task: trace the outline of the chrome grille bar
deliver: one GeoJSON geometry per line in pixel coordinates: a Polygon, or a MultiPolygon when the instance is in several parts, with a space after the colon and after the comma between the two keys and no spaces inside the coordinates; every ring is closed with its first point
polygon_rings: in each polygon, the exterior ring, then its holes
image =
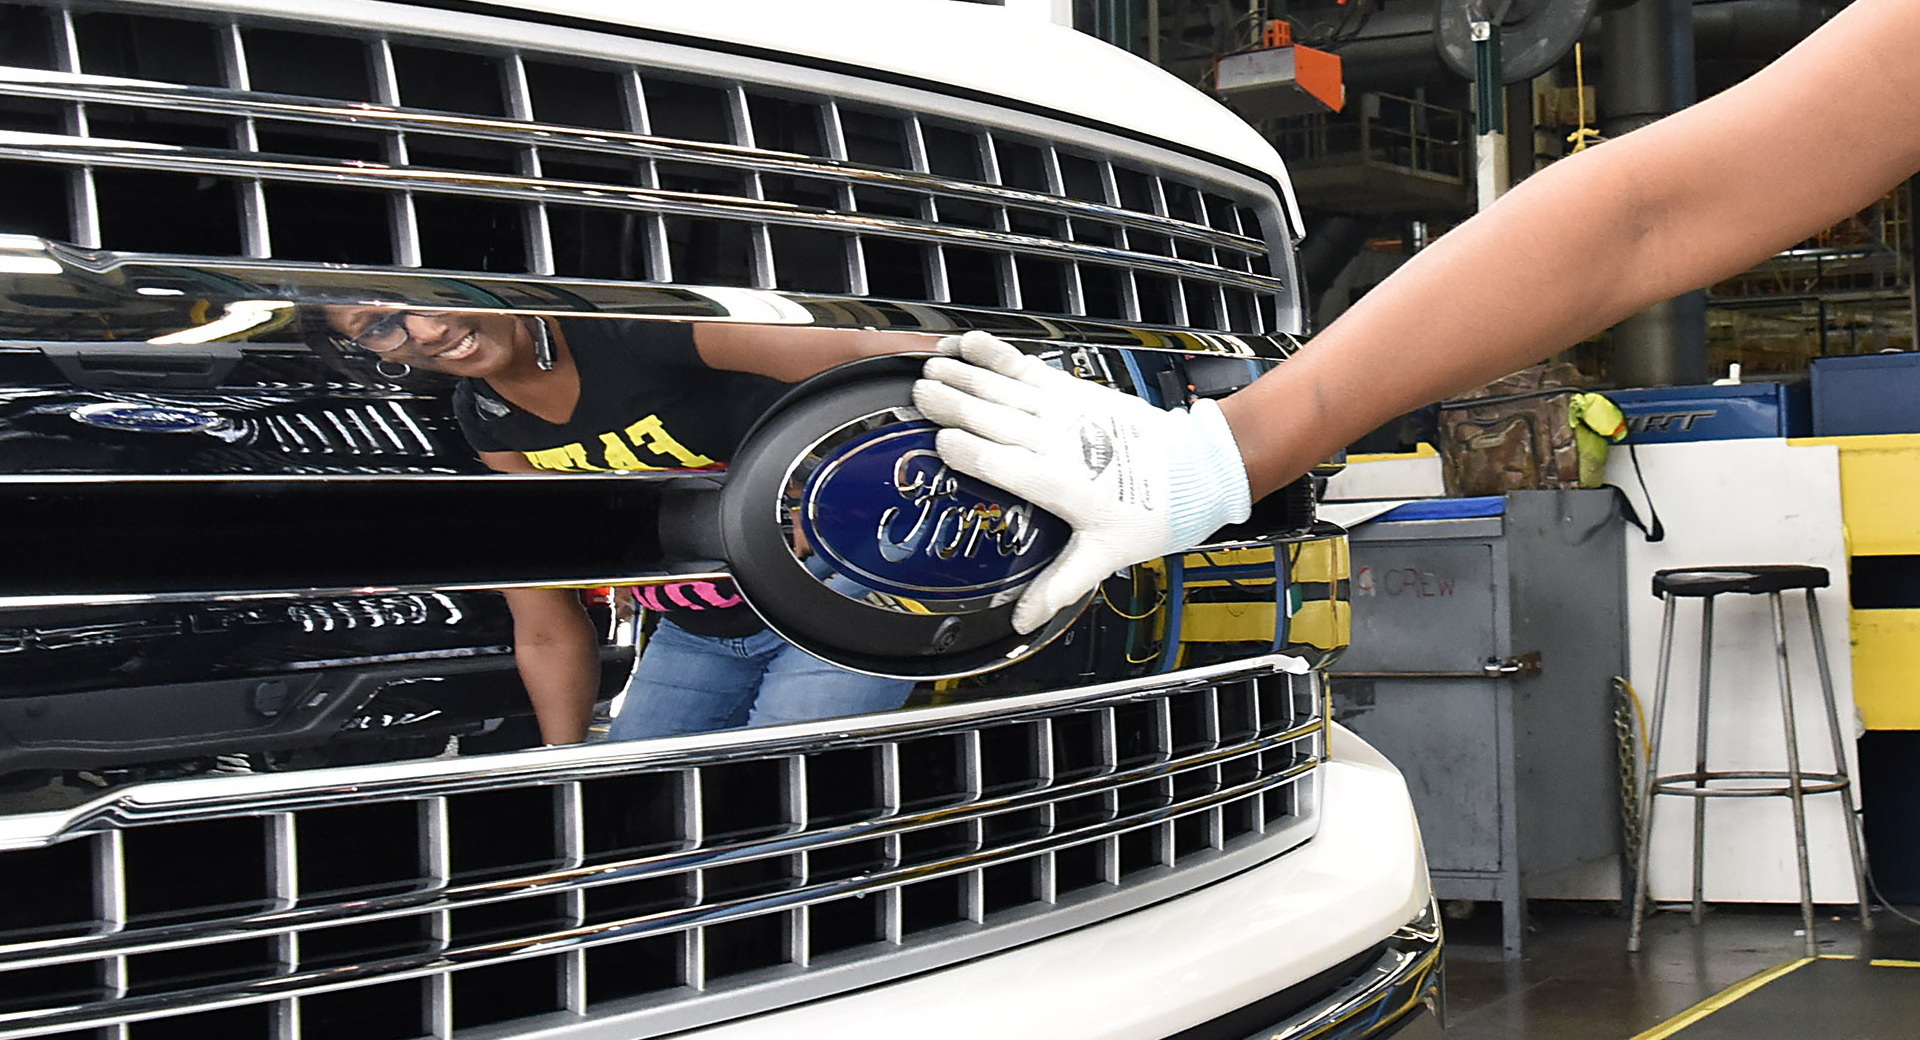
{"type": "MultiPolygon", "coordinates": [[[[370,182],[408,192],[427,190],[445,194],[517,199],[541,206],[553,202],[664,215],[723,216],[772,224],[881,233],[908,240],[1009,250],[1029,255],[1123,264],[1176,277],[1207,278],[1255,291],[1279,291],[1284,284],[1270,277],[1220,269],[1192,261],[1020,234],[1007,230],[988,230],[803,208],[789,204],[742,197],[710,195],[524,176],[492,175],[419,168],[385,168],[318,160],[282,162],[209,151],[87,139],[0,133],[0,159],[81,161],[90,169],[101,167],[231,177],[246,183],[261,180],[364,186],[370,182]]],[[[757,288],[772,288],[770,249],[762,229],[756,235],[757,288]]],[[[1174,294],[1175,317],[1183,312],[1184,296],[1174,294]]],[[[1005,258],[1003,279],[1011,280],[1011,258],[1005,258]]],[[[553,261],[549,249],[543,261],[550,275],[553,261]]]]}
{"type": "MultiPolygon", "coordinates": [[[[1223,802],[1260,794],[1289,783],[1311,771],[1315,764],[1305,763],[1273,776],[1216,792],[1185,806],[1145,811],[1047,838],[1007,846],[991,854],[969,854],[927,864],[896,868],[803,890],[706,903],[694,909],[620,919],[597,925],[494,942],[464,945],[446,942],[442,948],[418,956],[281,974],[256,982],[190,989],[143,997],[124,997],[109,1004],[53,1011],[0,1013],[0,1037],[30,1036],[12,1027],[26,1022],[33,1031],[86,1028],[244,1002],[339,989],[345,982],[422,976],[444,979],[446,965],[546,954],[562,949],[581,953],[593,946],[654,935],[712,928],[714,920],[761,915],[805,907],[887,886],[956,876],[977,879],[979,870],[1004,861],[1099,841],[1104,849],[1107,836],[1139,826],[1171,827],[1177,812],[1212,813],[1223,802]]],[[[1118,869],[1100,880],[1117,882],[1118,869]]]]}
{"type": "MultiPolygon", "coordinates": [[[[413,986],[429,1036],[458,1035],[487,986],[475,971],[532,971],[557,1013],[640,1007],[600,992],[610,964],[638,949],[671,950],[672,972],[643,986],[662,1030],[723,1012],[704,994],[727,994],[725,1014],[736,1013],[744,984],[776,1006],[824,987],[851,965],[913,971],[1117,913],[1277,854],[1310,834],[1312,814],[1276,814],[1272,794],[1310,783],[1325,741],[1314,678],[1273,671],[1273,662],[1210,667],[1170,688],[1139,680],[1072,695],[1039,695],[999,708],[964,705],[922,710],[919,717],[789,737],[734,734],[697,754],[584,748],[573,765],[474,773],[471,764],[422,763],[383,783],[377,770],[340,770],[340,782],[279,791],[281,776],[197,783],[251,789],[259,826],[219,832],[260,835],[263,864],[259,906],[173,924],[126,905],[121,837],[233,819],[226,795],[151,805],[142,824],[127,817],[95,842],[97,898],[89,928],[53,940],[0,934],[0,975],[98,963],[104,979],[173,952],[267,949],[266,960],[219,977],[102,990],[95,997],[0,1012],[0,1038],[253,1007],[262,1035],[299,1039],[308,1003],[363,986],[413,986]],[[382,842],[412,841],[396,891],[329,890],[329,846],[301,840],[310,813],[364,813],[385,805],[410,806],[415,835],[387,834],[382,842]],[[341,959],[371,929],[406,929],[416,921],[425,943],[410,950],[375,946],[341,959]],[[624,837],[609,807],[624,813],[643,804],[654,829],[624,837]],[[1150,835],[1150,856],[1135,855],[1135,835],[1150,835]],[[1229,702],[1236,721],[1229,740],[1221,720],[1229,702]],[[1198,819],[1205,841],[1180,843],[1198,819]],[[495,820],[511,804],[533,817],[495,820]],[[636,893],[680,892],[665,902],[636,893]]],[[[144,840],[148,860],[170,844],[144,840]]]]}
{"type": "MultiPolygon", "coordinates": [[[[287,100],[267,95],[202,88],[150,87],[76,75],[72,84],[34,81],[32,73],[0,68],[0,94],[85,104],[89,102],[145,106],[254,120],[264,118],[326,126],[348,123],[392,131],[403,141],[407,132],[424,132],[526,147],[557,147],[613,156],[686,162],[751,172],[769,172],[932,192],[937,196],[1035,207],[1247,251],[1264,251],[1264,242],[1237,230],[1217,229],[1185,217],[1168,215],[1163,196],[1151,213],[1052,194],[1037,193],[995,182],[984,184],[926,173],[923,147],[915,152],[922,159],[913,171],[864,166],[843,157],[821,162],[798,154],[748,146],[685,141],[637,133],[587,129],[526,119],[501,120],[401,108],[390,84],[391,51],[383,47],[379,94],[395,99],[376,107],[314,99],[287,100]]],[[[1055,164],[1053,184],[1060,184],[1055,164]]]]}
{"type": "Polygon", "coordinates": [[[107,3],[76,13],[47,5],[53,69],[0,69],[0,105],[65,113],[56,138],[94,143],[0,154],[0,188],[10,176],[35,193],[62,182],[70,199],[60,231],[43,215],[21,230],[94,248],[463,271],[669,281],[835,293],[1250,333],[1298,331],[1301,304],[1292,282],[1291,231],[1271,184],[1119,135],[1057,125],[1068,145],[1038,135],[1030,117],[849,80],[792,79],[774,63],[701,62],[697,51],[618,48],[619,58],[550,41],[530,48],[502,22],[465,41],[389,34],[361,21],[195,14],[161,4],[107,3]],[[163,83],[112,43],[162,29],[188,38],[206,32],[205,69],[163,83]],[[291,34],[306,34],[361,71],[363,89],[268,73],[266,62],[283,61],[291,34]],[[487,103],[438,96],[408,69],[422,62],[447,62],[498,82],[474,95],[487,103]],[[148,196],[197,228],[194,245],[174,251],[145,227],[148,196]],[[535,82],[536,66],[593,81],[590,99],[577,111],[555,105],[559,81],[535,82]],[[297,213],[339,206],[338,230],[317,231],[297,213]],[[192,153],[107,144],[129,136],[196,146],[192,153]],[[923,117],[945,134],[938,163],[928,154],[923,117]],[[1113,192],[1100,185],[1121,164],[1137,190],[1113,192]],[[710,234],[730,237],[727,250],[701,253],[688,243],[710,234]],[[207,147],[208,123],[229,123],[226,148],[207,147]],[[341,132],[374,153],[340,160],[341,132]],[[712,106],[690,125],[674,105],[712,106]],[[477,147],[509,157],[505,163],[468,154],[477,147]],[[1178,190],[1180,205],[1169,209],[1162,184],[1178,190]],[[860,125],[859,147],[849,145],[849,121],[860,125]],[[708,191],[715,176],[738,185],[708,191]]]}

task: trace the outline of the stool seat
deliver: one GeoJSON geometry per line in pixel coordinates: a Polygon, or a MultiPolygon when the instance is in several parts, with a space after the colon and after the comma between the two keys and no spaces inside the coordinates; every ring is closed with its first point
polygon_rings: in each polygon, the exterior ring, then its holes
{"type": "Polygon", "coordinates": [[[1687,773],[1665,774],[1655,777],[1653,784],[1656,794],[1686,796],[1698,798],[1723,797],[1770,797],[1791,796],[1795,784],[1803,794],[1831,793],[1849,785],[1849,778],[1842,773],[1801,771],[1797,775],[1787,770],[1709,770],[1687,773]],[[1770,781],[1775,783],[1755,784],[1748,781],[1770,781]],[[1717,783],[1723,785],[1718,787],[1706,786],[1717,783]]]}
{"type": "Polygon", "coordinates": [[[1675,568],[1656,571],[1652,580],[1652,591],[1655,596],[1708,597],[1725,593],[1764,594],[1796,589],[1826,588],[1829,584],[1829,573],[1825,568],[1811,565],[1790,564],[1675,568]]]}

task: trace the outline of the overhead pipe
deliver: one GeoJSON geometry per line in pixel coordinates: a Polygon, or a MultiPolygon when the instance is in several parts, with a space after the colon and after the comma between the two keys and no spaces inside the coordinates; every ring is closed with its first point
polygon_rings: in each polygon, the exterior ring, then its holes
{"type": "Polygon", "coordinates": [[[1697,57],[1708,60],[1748,58],[1768,58],[1782,53],[1804,38],[1837,13],[1840,5],[1822,0],[1695,0],[1693,7],[1694,48],[1697,57]]]}
{"type": "MultiPolygon", "coordinates": [[[[1599,93],[1603,135],[1615,138],[1693,103],[1697,96],[1694,71],[1700,57],[1770,59],[1794,45],[1830,17],[1836,5],[1814,0],[1633,0],[1609,4],[1588,36],[1603,65],[1599,93]]],[[[1619,386],[1695,385],[1707,381],[1705,292],[1694,292],[1657,304],[1615,326],[1612,333],[1612,376],[1619,386]]],[[[1358,37],[1339,46],[1349,91],[1404,92],[1453,77],[1434,42],[1432,4],[1423,12],[1400,6],[1391,20],[1382,13],[1358,37]]]]}
{"type": "MultiPolygon", "coordinates": [[[[1420,87],[1460,80],[1441,60],[1434,39],[1435,4],[1430,1],[1418,4],[1398,4],[1376,13],[1359,35],[1332,48],[1341,56],[1349,93],[1378,92],[1406,94],[1420,87]]],[[[1769,58],[1787,49],[1830,18],[1839,6],[1829,0],[1694,0],[1691,17],[1697,57],[1704,59],[1769,58]]],[[[1608,42],[1597,24],[1584,40],[1591,57],[1603,57],[1608,42]]],[[[1619,9],[1629,5],[1621,3],[1602,6],[1619,9]]]]}
{"type": "MultiPolygon", "coordinates": [[[[1637,0],[1600,18],[1603,46],[1610,59],[1604,63],[1598,92],[1603,136],[1614,139],[1692,104],[1697,99],[1692,13],[1690,0],[1637,0]]],[[[1611,373],[1617,385],[1633,387],[1697,384],[1707,382],[1705,292],[1696,291],[1656,304],[1612,327],[1611,373]]]]}

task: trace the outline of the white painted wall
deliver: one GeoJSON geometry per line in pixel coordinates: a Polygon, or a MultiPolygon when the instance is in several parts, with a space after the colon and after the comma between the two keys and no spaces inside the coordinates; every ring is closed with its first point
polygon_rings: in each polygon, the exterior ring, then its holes
{"type": "MultiPolygon", "coordinates": [[[[1327,502],[1378,499],[1405,499],[1439,497],[1445,495],[1444,482],[1440,457],[1436,454],[1422,457],[1408,455],[1351,463],[1329,480],[1326,497],[1327,502]]],[[[1329,517],[1340,523],[1358,522],[1329,517]]]]}
{"type": "MultiPolygon", "coordinates": [[[[1828,568],[1833,584],[1817,594],[1851,771],[1855,733],[1848,623],[1848,574],[1839,496],[1837,449],[1829,445],[1794,447],[1777,438],[1640,446],[1638,452],[1648,487],[1668,530],[1666,541],[1650,544],[1629,528],[1627,558],[1630,677],[1649,712],[1656,693],[1661,604],[1649,591],[1653,571],[1671,567],[1803,562],[1828,568]]],[[[1785,750],[1767,598],[1723,595],[1716,602],[1709,768],[1785,768],[1785,750]]],[[[1713,799],[1707,807],[1705,893],[1709,901],[1798,902],[1790,800],[1785,798],[1713,799]]],[[[1658,771],[1668,773],[1691,771],[1699,653],[1699,600],[1681,600],[1677,613],[1665,746],[1658,771]]],[[[1831,770],[1833,761],[1801,592],[1787,595],[1788,642],[1803,770],[1831,770]]],[[[1815,901],[1845,904],[1855,901],[1839,796],[1822,794],[1806,800],[1815,901]]],[[[1656,901],[1691,900],[1691,798],[1657,798],[1651,880],[1656,901]]],[[[1642,501],[1627,452],[1614,449],[1606,478],[1642,501]]]]}
{"type": "Polygon", "coordinates": [[[1072,0],[1004,0],[1004,6],[1012,13],[1072,28],[1072,0]]]}

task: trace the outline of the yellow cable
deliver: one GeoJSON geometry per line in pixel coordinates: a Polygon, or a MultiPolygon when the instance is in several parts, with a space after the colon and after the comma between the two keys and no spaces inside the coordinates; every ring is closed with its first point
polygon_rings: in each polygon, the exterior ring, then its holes
{"type": "Polygon", "coordinates": [[[1166,602],[1166,596],[1163,592],[1157,601],[1143,613],[1138,615],[1127,614],[1115,605],[1102,585],[1099,590],[1101,600],[1117,615],[1127,620],[1133,621],[1144,620],[1154,615],[1166,602]]]}
{"type": "Polygon", "coordinates": [[[1585,93],[1583,51],[1582,44],[1576,42],[1574,50],[1576,70],[1576,91],[1577,97],[1578,129],[1567,138],[1572,145],[1571,151],[1576,153],[1585,150],[1591,138],[1598,138],[1600,133],[1587,127],[1588,117],[1585,104],[1585,93]]]}

